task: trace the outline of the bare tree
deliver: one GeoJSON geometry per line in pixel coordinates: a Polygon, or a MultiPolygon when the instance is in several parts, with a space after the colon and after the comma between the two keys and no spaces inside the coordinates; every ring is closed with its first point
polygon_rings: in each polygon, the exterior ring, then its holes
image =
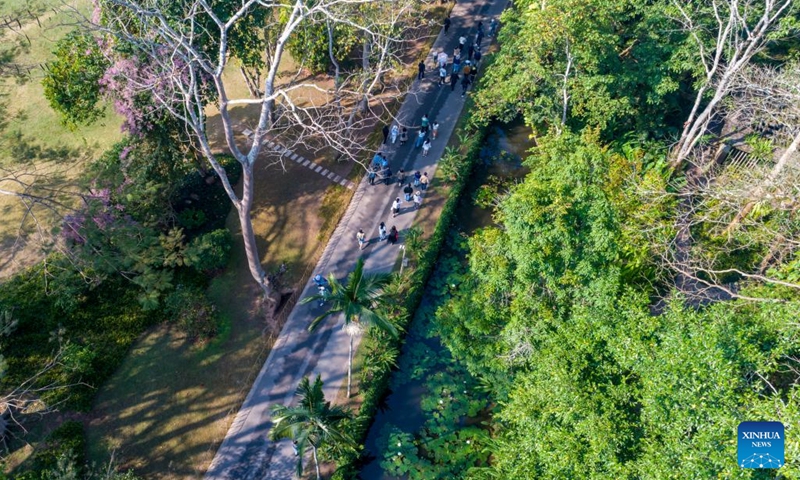
{"type": "Polygon", "coordinates": [[[695,99],[690,113],[685,122],[679,140],[672,150],[670,162],[673,169],[681,166],[702,137],[718,110],[723,99],[730,95],[733,81],[737,73],[747,66],[753,57],[764,49],[770,39],[770,34],[777,29],[781,21],[794,6],[796,0],[721,0],[701,1],[671,0],[677,12],[676,20],[689,35],[697,50],[697,55],[702,66],[703,74],[697,81],[695,99]]]}
{"type": "Polygon", "coordinates": [[[158,2],[131,0],[100,0],[103,22],[93,24],[96,29],[134,49],[135,56],[149,65],[151,75],[128,78],[128,82],[141,92],[145,92],[168,114],[180,120],[195,140],[201,153],[219,177],[238,214],[250,272],[267,299],[273,297],[272,287],[261,264],[251,217],[254,189],[253,174],[254,164],[266,153],[263,144],[269,140],[290,148],[298,144],[331,148],[356,161],[361,146],[355,133],[369,119],[344,118],[332,98],[355,105],[369,98],[378,79],[388,67],[398,40],[392,35],[400,31],[404,16],[414,10],[412,2],[361,0],[330,0],[284,3],[265,0],[244,0],[223,18],[204,0],[189,1],[182,4],[182,16],[177,18],[158,2]],[[312,83],[294,82],[279,84],[279,72],[287,41],[301,24],[308,21],[345,23],[360,32],[371,49],[364,54],[375,60],[364,70],[353,72],[336,84],[334,91],[323,89],[312,83]],[[231,99],[224,74],[231,55],[229,45],[230,34],[240,21],[258,9],[268,9],[266,30],[275,32],[265,52],[263,85],[257,98],[231,99]],[[209,141],[206,109],[212,104],[219,111],[226,149],[242,165],[242,190],[237,194],[209,141]],[[258,120],[252,127],[253,132],[243,149],[230,110],[236,105],[258,105],[258,120]],[[355,16],[346,14],[368,3],[371,10],[383,11],[382,15],[355,16]],[[203,39],[214,38],[215,48],[210,52],[203,39]],[[315,92],[321,99],[311,99],[308,92],[315,92]],[[207,31],[200,25],[212,25],[207,31]]]}
{"type": "Polygon", "coordinates": [[[754,179],[750,190],[741,198],[746,202],[728,226],[726,232],[730,234],[753,209],[758,202],[768,201],[772,204],[778,203],[796,205],[798,201],[797,175],[789,170],[797,167],[797,151],[800,144],[800,64],[790,64],[783,66],[753,66],[742,71],[735,79],[733,83],[736,101],[734,107],[737,111],[737,118],[746,119],[755,130],[761,132],[782,147],[777,160],[772,168],[766,176],[754,179]]]}

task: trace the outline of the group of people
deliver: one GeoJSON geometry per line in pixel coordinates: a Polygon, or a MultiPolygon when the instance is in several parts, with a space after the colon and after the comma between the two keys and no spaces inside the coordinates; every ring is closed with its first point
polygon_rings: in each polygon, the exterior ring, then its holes
{"type": "MultiPolygon", "coordinates": [[[[481,44],[485,34],[483,22],[478,21],[474,42],[469,45],[467,36],[460,36],[458,45],[453,53],[452,66],[448,71],[448,66],[450,59],[443,49],[431,52],[438,70],[440,87],[446,84],[448,75],[452,92],[460,79],[462,86],[462,97],[466,95],[468,88],[475,80],[478,65],[482,57],[481,44]]],[[[412,204],[415,210],[421,207],[423,193],[427,188],[430,181],[426,172],[415,171],[411,182],[405,182],[405,171],[401,168],[397,174],[397,185],[403,187],[404,201],[412,204]]],[[[429,119],[428,114],[423,114],[414,144],[415,149],[422,149],[422,155],[427,156],[435,139],[438,137],[439,123],[429,119]]],[[[385,154],[378,152],[374,157],[368,173],[368,180],[371,185],[382,182],[388,185],[392,184],[393,173],[385,154]]],[[[408,127],[394,124],[382,126],[383,144],[400,142],[402,146],[408,141],[409,131],[408,127]]],[[[398,229],[393,225],[388,231],[384,221],[378,225],[379,241],[387,240],[391,245],[398,241],[398,229]]],[[[360,250],[366,248],[369,242],[363,229],[359,229],[356,235],[360,250]]],[[[391,206],[393,218],[399,215],[403,202],[400,197],[396,197],[391,206]]],[[[498,25],[497,20],[493,18],[489,23],[488,36],[495,37],[498,25]]],[[[426,70],[426,64],[422,60],[419,64],[418,80],[423,80],[426,70]]],[[[444,34],[448,33],[451,22],[449,15],[444,22],[444,34]]]]}

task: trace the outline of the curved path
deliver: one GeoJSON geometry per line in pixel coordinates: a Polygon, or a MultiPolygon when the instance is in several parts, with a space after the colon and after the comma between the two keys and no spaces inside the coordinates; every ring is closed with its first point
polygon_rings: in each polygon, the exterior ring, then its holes
{"type": "MultiPolygon", "coordinates": [[[[266,437],[271,426],[270,405],[292,403],[297,385],[304,376],[322,375],[326,398],[334,400],[347,375],[348,342],[339,317],[330,318],[311,334],[307,330],[309,322],[323,310],[315,304],[296,305],[290,314],[268,357],[210,466],[206,475],[206,480],[292,479],[296,460],[289,441],[271,442],[266,437]]],[[[364,256],[368,272],[391,272],[400,251],[397,246],[377,241],[377,226],[383,220],[389,229],[394,224],[401,233],[411,225],[416,212],[405,201],[398,217],[392,218],[390,212],[391,202],[403,193],[396,183],[370,185],[365,178],[359,184],[347,211],[331,238],[314,272],[344,277],[351,271],[359,256],[364,256]],[[355,236],[358,229],[364,229],[370,240],[369,246],[359,252],[355,236]]],[[[388,144],[385,149],[392,171],[397,172],[401,166],[406,172],[425,171],[433,179],[437,161],[442,155],[464,105],[460,84],[452,93],[449,85],[438,87],[438,72],[428,71],[424,80],[414,84],[398,114],[398,119],[405,125],[418,125],[423,114],[440,123],[439,134],[427,156],[422,156],[421,149],[414,149],[415,129],[409,129],[409,142],[404,146],[388,144]]],[[[443,48],[450,58],[461,34],[474,43],[475,26],[481,20],[487,30],[490,17],[497,17],[506,4],[506,0],[463,0],[454,7],[451,16],[452,24],[447,35],[442,31],[433,45],[436,50],[443,48]]],[[[310,280],[301,296],[312,295],[315,291],[310,280]]],[[[484,38],[482,52],[492,39],[484,38]]]]}

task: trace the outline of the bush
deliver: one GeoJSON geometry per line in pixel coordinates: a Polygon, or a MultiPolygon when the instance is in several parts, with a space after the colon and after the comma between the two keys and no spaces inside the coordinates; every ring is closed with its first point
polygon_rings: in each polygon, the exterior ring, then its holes
{"type": "Polygon", "coordinates": [[[67,421],[51,432],[42,446],[38,446],[28,461],[21,467],[26,471],[15,478],[29,480],[49,478],[48,472],[60,467],[59,461],[67,458],[72,460],[80,477],[85,465],[85,453],[86,443],[82,423],[75,421],[67,421]]]}
{"type": "Polygon", "coordinates": [[[203,211],[192,208],[188,208],[177,214],[177,220],[179,225],[189,230],[195,229],[206,223],[206,216],[203,211]]]}
{"type": "Polygon", "coordinates": [[[216,309],[199,288],[178,285],[175,290],[167,296],[165,303],[165,310],[169,316],[169,320],[175,324],[192,339],[205,339],[213,337],[218,332],[218,325],[216,309]]]}
{"type": "Polygon", "coordinates": [[[200,271],[209,271],[219,269],[226,266],[232,246],[232,237],[227,229],[218,229],[198,237],[191,241],[187,247],[185,252],[186,264],[200,271]]]}

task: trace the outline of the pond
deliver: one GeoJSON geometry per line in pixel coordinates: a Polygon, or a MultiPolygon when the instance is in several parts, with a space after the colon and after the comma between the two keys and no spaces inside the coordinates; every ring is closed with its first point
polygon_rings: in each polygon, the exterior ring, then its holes
{"type": "MultiPolygon", "coordinates": [[[[481,391],[479,382],[451,357],[432,332],[431,324],[436,309],[448,299],[447,284],[441,281],[464,261],[445,247],[412,323],[398,363],[399,369],[393,374],[389,392],[368,433],[365,445],[367,462],[359,476],[362,480],[399,480],[448,476],[477,463],[488,461],[477,446],[482,432],[481,421],[488,418],[488,399],[481,391]],[[440,457],[444,450],[446,459],[440,457]],[[442,260],[449,256],[450,262],[442,260]]],[[[491,206],[477,206],[474,199],[481,188],[493,182],[504,185],[522,178],[529,171],[521,163],[535,143],[530,137],[530,129],[519,120],[508,124],[493,125],[481,151],[481,163],[475,168],[456,215],[456,229],[467,234],[493,223],[491,206]]]]}

